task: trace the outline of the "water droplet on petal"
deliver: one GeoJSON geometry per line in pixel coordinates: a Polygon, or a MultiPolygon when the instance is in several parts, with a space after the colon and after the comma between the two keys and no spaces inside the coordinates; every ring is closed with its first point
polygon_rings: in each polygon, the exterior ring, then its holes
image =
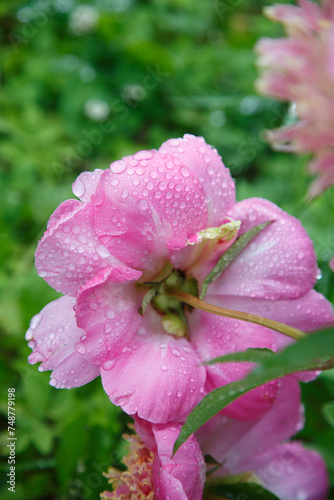
{"type": "Polygon", "coordinates": [[[107,370],[111,370],[114,367],[116,363],[115,359],[111,359],[113,360],[109,360],[103,363],[102,366],[103,369],[109,371],[107,370]]]}
{"type": "Polygon", "coordinates": [[[75,344],[75,348],[78,353],[83,355],[86,354],[86,347],[83,342],[78,342],[75,344]]]}
{"type": "Polygon", "coordinates": [[[168,370],[168,369],[167,365],[164,364],[163,363],[160,367],[162,371],[164,371],[168,370]]]}
{"type": "Polygon", "coordinates": [[[54,387],[56,386],[57,382],[57,380],[55,378],[51,378],[49,384],[54,387]]]}
{"type": "Polygon", "coordinates": [[[118,160],[112,163],[111,162],[110,169],[115,173],[123,173],[126,169],[126,162],[122,160],[118,160]]]}
{"type": "MultiPolygon", "coordinates": [[[[30,329],[32,330],[36,329],[39,325],[41,321],[42,317],[42,315],[40,314],[36,314],[31,320],[30,325],[30,329]]],[[[29,339],[26,337],[27,340],[30,340],[30,337],[29,339]]],[[[31,337],[32,339],[32,336],[31,337]]]]}
{"type": "Polygon", "coordinates": [[[106,258],[110,256],[110,252],[109,251],[104,245],[100,244],[96,246],[96,251],[101,258],[106,258]]]}
{"type": "Polygon", "coordinates": [[[72,187],[72,188],[74,195],[80,198],[85,194],[85,186],[83,182],[78,178],[74,183],[72,187]]]}
{"type": "Polygon", "coordinates": [[[145,209],[146,211],[149,205],[147,201],[145,200],[140,200],[138,204],[139,209],[144,211],[145,209]]]}
{"type": "Polygon", "coordinates": [[[153,151],[147,150],[143,150],[136,152],[133,156],[134,159],[139,160],[147,160],[152,158],[154,154],[153,151]]]}
{"type": "Polygon", "coordinates": [[[180,170],[180,172],[183,176],[184,177],[186,178],[190,176],[190,172],[188,168],[186,166],[182,166],[180,170]]]}

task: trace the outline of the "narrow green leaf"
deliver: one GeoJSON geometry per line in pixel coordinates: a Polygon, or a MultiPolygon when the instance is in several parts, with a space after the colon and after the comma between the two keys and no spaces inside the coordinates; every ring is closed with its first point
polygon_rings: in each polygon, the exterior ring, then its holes
{"type": "MultiPolygon", "coordinates": [[[[203,398],[203,399],[193,410],[182,428],[179,436],[174,446],[174,452],[197,430],[211,418],[232,402],[242,395],[258,386],[262,385],[270,381],[298,371],[325,369],[333,367],[334,349],[334,329],[329,329],[310,335],[295,343],[290,345],[278,354],[268,355],[263,356],[262,362],[243,380],[237,381],[216,389],[203,398]]],[[[227,359],[231,361],[235,354],[227,359]]],[[[240,356],[239,362],[243,356],[240,356]]]]}
{"type": "Polygon", "coordinates": [[[213,269],[204,280],[200,297],[198,298],[203,299],[206,293],[208,286],[214,281],[219,278],[220,275],[248,244],[251,241],[255,238],[256,235],[274,221],[269,221],[253,228],[238,238],[234,243],[221,257],[216,265],[213,269]]]}
{"type": "Polygon", "coordinates": [[[269,357],[276,355],[274,352],[267,348],[249,348],[245,351],[237,352],[218,357],[211,360],[203,363],[204,365],[208,365],[215,364],[219,362],[245,362],[260,363],[265,360],[269,357]]]}

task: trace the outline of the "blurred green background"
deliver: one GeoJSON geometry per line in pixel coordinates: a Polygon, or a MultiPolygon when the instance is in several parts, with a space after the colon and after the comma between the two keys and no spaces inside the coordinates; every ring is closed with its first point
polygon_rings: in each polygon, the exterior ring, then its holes
{"type": "MultiPolygon", "coordinates": [[[[218,149],[236,181],[238,199],[254,196],[266,197],[301,219],[314,242],[322,274],[316,287],[333,301],[333,275],[327,265],[334,252],[334,211],[333,188],[308,205],[304,200],[311,180],[306,173],[307,156],[299,158],[272,151],[262,138],[263,129],[278,127],[287,116],[289,106],[257,95],[253,87],[257,72],[253,47],[260,36],[280,36],[281,28],[262,17],[263,0],[99,0],[90,4],[73,0],[52,0],[30,1],[2,0],[0,6],[1,65],[0,86],[0,160],[1,164],[0,201],[0,326],[1,330],[0,375],[2,386],[0,407],[2,428],[1,441],[1,495],[2,500],[97,499],[108,484],[101,474],[111,464],[118,464],[125,448],[120,436],[126,429],[127,417],[111,405],[98,380],[76,390],[56,390],[48,385],[49,373],[38,373],[37,366],[27,365],[29,350],[24,337],[30,318],[58,295],[37,274],[34,267],[34,251],[51,213],[65,199],[71,197],[71,184],[81,171],[108,167],[110,162],[139,149],[158,148],[163,141],[189,133],[202,136],[218,149]],[[17,435],[16,458],[16,494],[7,491],[7,388],[16,388],[17,435]]],[[[334,486],[334,374],[329,371],[312,384],[302,386],[307,422],[299,437],[324,454],[334,486]]]]}

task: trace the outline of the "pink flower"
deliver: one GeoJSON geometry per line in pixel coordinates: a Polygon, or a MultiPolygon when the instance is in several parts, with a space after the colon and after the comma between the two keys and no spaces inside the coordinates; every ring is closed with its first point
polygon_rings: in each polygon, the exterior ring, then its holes
{"type": "Polygon", "coordinates": [[[309,0],[299,0],[299,7],[288,5],[276,5],[266,8],[265,12],[272,19],[284,24],[288,37],[277,39],[264,38],[259,41],[257,48],[259,55],[259,64],[263,71],[257,85],[260,92],[295,104],[295,110],[298,120],[296,124],[268,132],[268,138],[277,149],[296,152],[311,152],[315,156],[310,166],[310,172],[318,176],[311,187],[309,195],[313,197],[334,184],[334,46],[334,13],[333,2],[324,0],[322,8],[309,0]]]}
{"type": "Polygon", "coordinates": [[[334,272],[334,257],[333,257],[330,263],[330,267],[334,272]]]}
{"type": "Polygon", "coordinates": [[[136,499],[177,500],[201,500],[205,478],[205,462],[196,439],[193,435],[180,448],[173,457],[173,447],[181,428],[180,424],[153,424],[137,419],[136,428],[138,435],[124,436],[130,442],[130,450],[128,456],[123,459],[128,470],[122,473],[112,468],[105,474],[114,488],[114,492],[104,492],[101,496],[102,500],[117,499],[132,500],[136,499]]]}
{"type": "MultiPolygon", "coordinates": [[[[334,318],[331,305],[312,289],[316,279],[317,267],[312,243],[299,222],[266,200],[252,199],[235,204],[234,183],[216,151],[206,144],[202,138],[187,135],[182,139],[170,139],[157,150],[142,151],[111,164],[108,170],[82,173],[73,185],[73,191],[81,199],[64,201],[51,217],[47,230],[36,251],[36,266],[40,275],[64,296],[49,304],[33,320],[26,336],[33,351],[29,358],[30,364],[41,361],[40,370],[53,370],[50,383],[59,388],[77,387],[101,375],[104,388],[112,402],[131,414],[154,423],[165,423],[184,418],[208,390],[243,377],[250,368],[248,364],[232,363],[205,368],[200,361],[250,347],[278,348],[287,342],[283,336],[265,328],[219,317],[188,308],[159,289],[142,316],[138,312],[147,291],[156,293],[151,284],[168,276],[180,289],[196,291],[219,258],[233,243],[237,236],[266,221],[275,220],[251,242],[208,289],[205,301],[276,319],[306,331],[312,331],[332,323],[334,318]]],[[[225,411],[230,415],[242,419],[256,418],[268,410],[276,397],[280,382],[273,382],[242,397],[225,411]]]]}
{"type": "Polygon", "coordinates": [[[320,455],[313,451],[304,449],[300,443],[294,441],[281,444],[303,427],[303,409],[300,403],[300,388],[298,382],[292,377],[285,377],[277,397],[270,410],[260,419],[247,422],[242,422],[225,417],[220,414],[212,419],[196,433],[203,453],[212,455],[222,466],[214,476],[224,478],[242,475],[245,480],[256,482],[270,490],[282,500],[326,500],[328,491],[328,479],[325,465],[320,455]]]}

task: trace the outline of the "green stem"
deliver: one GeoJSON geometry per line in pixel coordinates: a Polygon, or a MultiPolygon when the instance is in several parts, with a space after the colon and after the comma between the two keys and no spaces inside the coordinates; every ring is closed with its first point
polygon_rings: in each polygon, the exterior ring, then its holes
{"type": "Polygon", "coordinates": [[[221,316],[244,321],[263,326],[279,332],[296,340],[299,340],[306,336],[304,332],[279,322],[258,316],[252,314],[220,307],[209,304],[192,295],[178,291],[168,291],[168,294],[191,306],[207,312],[221,316]]]}

